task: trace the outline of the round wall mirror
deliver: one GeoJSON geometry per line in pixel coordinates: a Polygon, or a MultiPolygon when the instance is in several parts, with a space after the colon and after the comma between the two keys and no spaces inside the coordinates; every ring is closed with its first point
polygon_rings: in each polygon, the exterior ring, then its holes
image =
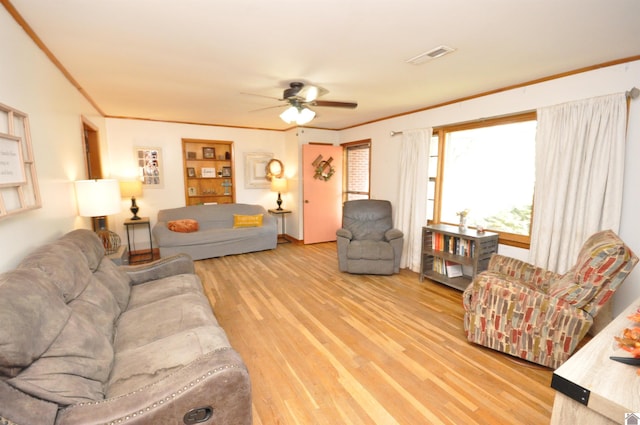
{"type": "Polygon", "coordinates": [[[266,177],[269,181],[273,178],[279,178],[283,177],[284,173],[284,167],[281,161],[277,159],[272,159],[267,163],[266,168],[266,177]]]}

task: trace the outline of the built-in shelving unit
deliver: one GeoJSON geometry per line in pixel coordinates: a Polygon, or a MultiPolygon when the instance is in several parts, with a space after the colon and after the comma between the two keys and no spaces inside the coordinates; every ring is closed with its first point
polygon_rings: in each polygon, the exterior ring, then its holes
{"type": "Polygon", "coordinates": [[[233,162],[233,141],[227,141],[189,139],[182,140],[184,170],[185,202],[186,206],[193,205],[220,203],[235,203],[235,177],[233,162]]]}
{"type": "Polygon", "coordinates": [[[463,291],[477,274],[487,268],[491,255],[497,252],[498,246],[498,234],[490,232],[479,233],[474,229],[468,229],[462,230],[456,226],[437,224],[423,227],[422,238],[420,281],[426,278],[455,288],[463,291]]]}

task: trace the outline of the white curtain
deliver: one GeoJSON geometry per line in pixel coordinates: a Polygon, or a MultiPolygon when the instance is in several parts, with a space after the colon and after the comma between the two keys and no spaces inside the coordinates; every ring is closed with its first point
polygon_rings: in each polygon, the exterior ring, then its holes
{"type": "Polygon", "coordinates": [[[561,273],[573,266],[580,248],[585,240],[595,232],[608,229],[618,232],[621,213],[626,132],[626,99],[624,93],[616,94],[539,109],[537,117],[538,123],[536,139],[536,176],[534,200],[534,217],[532,225],[529,261],[538,266],[561,273]]]}
{"type": "Polygon", "coordinates": [[[421,236],[422,228],[426,223],[427,186],[428,182],[428,162],[430,139],[433,129],[403,130],[400,148],[400,171],[398,187],[398,203],[396,210],[394,223],[396,228],[404,232],[404,239],[403,252],[400,267],[410,269],[418,273],[420,268],[421,236]]]}

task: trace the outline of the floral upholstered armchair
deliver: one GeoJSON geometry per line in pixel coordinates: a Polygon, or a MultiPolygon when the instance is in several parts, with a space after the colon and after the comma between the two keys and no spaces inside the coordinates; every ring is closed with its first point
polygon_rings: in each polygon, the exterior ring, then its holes
{"type": "Polygon", "coordinates": [[[592,235],[583,245],[573,268],[563,274],[558,274],[518,260],[494,254],[486,271],[479,274],[463,293],[464,317],[464,330],[469,341],[555,369],[568,359],[592,325],[594,318],[636,265],[638,258],[613,231],[607,230],[592,235]]]}

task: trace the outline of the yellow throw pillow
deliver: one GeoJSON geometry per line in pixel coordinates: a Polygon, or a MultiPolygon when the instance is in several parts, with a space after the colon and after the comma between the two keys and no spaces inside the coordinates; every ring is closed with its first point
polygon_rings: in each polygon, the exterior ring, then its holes
{"type": "Polygon", "coordinates": [[[252,227],[258,227],[262,226],[263,220],[263,214],[251,215],[240,215],[234,214],[234,223],[233,228],[252,227]]]}

